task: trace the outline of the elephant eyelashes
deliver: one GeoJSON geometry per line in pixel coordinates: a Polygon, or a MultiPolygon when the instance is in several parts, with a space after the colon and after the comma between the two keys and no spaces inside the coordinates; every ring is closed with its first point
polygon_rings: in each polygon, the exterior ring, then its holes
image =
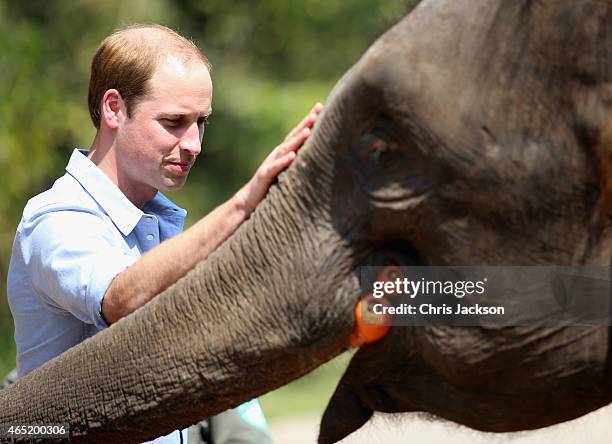
{"type": "Polygon", "coordinates": [[[355,147],[354,154],[362,165],[366,166],[371,163],[384,168],[385,164],[397,161],[401,155],[400,145],[395,133],[395,125],[393,119],[383,113],[377,113],[373,117],[365,126],[364,130],[359,138],[355,147]]]}
{"type": "Polygon", "coordinates": [[[369,133],[364,136],[359,144],[357,155],[362,162],[383,162],[389,158],[393,157],[393,153],[399,149],[399,145],[396,141],[378,133],[369,133]]]}

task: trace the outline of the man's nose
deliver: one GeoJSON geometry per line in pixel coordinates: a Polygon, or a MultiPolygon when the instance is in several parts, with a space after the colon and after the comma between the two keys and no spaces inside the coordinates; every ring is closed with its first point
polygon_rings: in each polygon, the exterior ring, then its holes
{"type": "Polygon", "coordinates": [[[181,150],[184,150],[195,156],[199,155],[201,151],[201,142],[200,129],[197,122],[193,122],[188,128],[183,135],[180,142],[179,146],[181,150]]]}

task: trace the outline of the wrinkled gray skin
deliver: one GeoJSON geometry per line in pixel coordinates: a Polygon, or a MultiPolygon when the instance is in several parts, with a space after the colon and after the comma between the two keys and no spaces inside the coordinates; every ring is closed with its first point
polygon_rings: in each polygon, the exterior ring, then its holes
{"type": "MultiPolygon", "coordinates": [[[[361,265],[384,263],[386,251],[400,252],[402,264],[457,265],[610,265],[612,250],[612,85],[612,2],[599,0],[425,0],[410,15],[380,38],[336,87],[308,144],[248,222],[207,260],[142,309],[0,392],[0,423],[68,422],[76,442],[128,442],[153,438],[283,385],[343,351],[353,327],[353,308],[359,297],[358,272],[361,265]]],[[[577,417],[612,401],[609,330],[605,327],[511,328],[396,328],[380,342],[357,352],[324,414],[319,443],[332,443],[361,426],[374,411],[426,411],[480,430],[511,431],[541,427],[577,417]]]]}

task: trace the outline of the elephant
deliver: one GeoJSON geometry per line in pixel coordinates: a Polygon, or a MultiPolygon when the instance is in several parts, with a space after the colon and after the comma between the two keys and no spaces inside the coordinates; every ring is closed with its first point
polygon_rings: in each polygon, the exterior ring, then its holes
{"type": "MultiPolygon", "coordinates": [[[[612,247],[612,2],[605,0],[425,0],[378,39],[336,85],[310,139],[249,220],[211,256],[135,313],[42,366],[0,393],[0,424],[66,423],[75,442],[137,442],[165,434],[281,386],[347,350],[355,322],[355,306],[360,298],[359,269],[367,265],[520,265],[611,266],[612,247]]],[[[539,327],[395,327],[379,341],[357,349],[322,418],[319,444],[337,442],[367,422],[374,412],[424,412],[484,431],[503,432],[534,429],[572,419],[612,402],[610,330],[607,326],[562,325],[539,327]]]]}

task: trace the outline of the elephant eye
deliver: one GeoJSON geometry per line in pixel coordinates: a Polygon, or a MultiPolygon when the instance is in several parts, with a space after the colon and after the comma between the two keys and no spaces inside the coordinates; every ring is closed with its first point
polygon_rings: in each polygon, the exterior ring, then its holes
{"type": "Polygon", "coordinates": [[[357,155],[362,162],[383,162],[393,157],[393,155],[399,148],[399,143],[385,133],[378,131],[370,132],[364,135],[358,144],[357,155]]]}
{"type": "Polygon", "coordinates": [[[350,153],[352,167],[360,186],[371,198],[380,202],[385,201],[397,201],[421,194],[431,189],[437,178],[443,177],[439,171],[439,164],[432,158],[427,156],[423,146],[427,133],[415,131],[419,128],[409,125],[409,121],[395,120],[389,116],[379,114],[373,117],[362,132],[351,146],[350,153]]]}

